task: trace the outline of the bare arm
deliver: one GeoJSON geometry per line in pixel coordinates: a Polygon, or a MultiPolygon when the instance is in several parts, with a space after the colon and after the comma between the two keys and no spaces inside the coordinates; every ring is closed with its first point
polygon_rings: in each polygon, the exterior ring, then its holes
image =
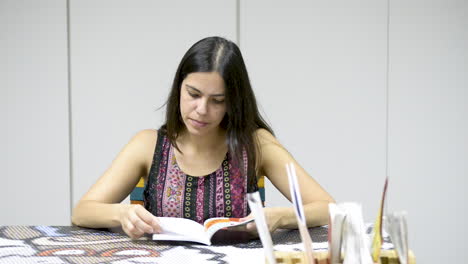
{"type": "Polygon", "coordinates": [[[87,227],[96,228],[122,226],[125,232],[130,236],[135,238],[140,236],[144,233],[151,233],[158,230],[157,219],[140,205],[119,204],[133,189],[141,177],[146,177],[152,159],[157,138],[157,134],[155,130],[143,130],[135,135],[119,154],[108,169],[81,199],[77,204],[72,213],[72,223],[76,225],[87,227]]]}
{"type": "MultiPolygon", "coordinates": [[[[288,179],[285,166],[288,163],[292,162],[295,166],[305,212],[308,227],[323,225],[328,222],[328,204],[334,200],[297,162],[292,156],[278,141],[272,134],[265,130],[261,129],[257,131],[257,136],[259,141],[260,155],[258,167],[260,175],[265,175],[282,194],[291,202],[291,198],[288,179]]],[[[297,222],[293,207],[272,207],[270,208],[265,208],[265,213],[272,231],[278,228],[297,228],[297,222]]]]}

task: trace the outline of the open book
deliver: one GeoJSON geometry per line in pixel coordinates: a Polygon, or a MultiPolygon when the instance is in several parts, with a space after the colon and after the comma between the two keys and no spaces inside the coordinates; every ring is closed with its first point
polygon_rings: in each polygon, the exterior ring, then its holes
{"type": "Polygon", "coordinates": [[[230,227],[245,225],[255,219],[252,218],[245,221],[240,221],[240,218],[211,218],[206,220],[203,225],[200,224],[192,220],[183,218],[167,217],[158,217],[162,231],[160,234],[153,234],[153,240],[178,241],[188,241],[200,243],[207,245],[212,245],[212,238],[215,234],[227,229],[230,227]]]}

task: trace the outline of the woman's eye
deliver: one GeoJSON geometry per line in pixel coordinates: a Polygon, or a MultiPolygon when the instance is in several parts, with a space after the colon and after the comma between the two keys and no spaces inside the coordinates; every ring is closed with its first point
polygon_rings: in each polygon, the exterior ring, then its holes
{"type": "Polygon", "coordinates": [[[199,94],[191,93],[189,91],[189,95],[193,98],[198,98],[199,96],[199,94]]]}
{"type": "Polygon", "coordinates": [[[213,99],[213,102],[216,104],[220,104],[224,103],[224,100],[213,99]]]}

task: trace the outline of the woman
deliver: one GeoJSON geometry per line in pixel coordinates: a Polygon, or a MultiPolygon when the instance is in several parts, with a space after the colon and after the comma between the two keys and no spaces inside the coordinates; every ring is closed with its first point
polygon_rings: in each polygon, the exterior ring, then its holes
{"type": "MultiPolygon", "coordinates": [[[[166,123],[158,130],[145,130],[138,133],[124,148],[109,168],[81,199],[73,210],[72,222],[77,225],[94,228],[122,226],[123,230],[132,238],[138,238],[147,233],[161,232],[157,216],[169,216],[190,218],[201,223],[210,217],[250,217],[245,193],[256,191],[258,178],[264,175],[291,201],[285,163],[294,162],[309,227],[326,224],[328,217],[328,203],[333,202],[333,198],[313,180],[276,139],[271,129],[260,115],[240,50],[233,42],[219,37],[210,37],[201,40],[193,45],[184,56],[177,70],[167,104],[166,123]],[[141,176],[145,178],[146,186],[144,194],[145,206],[120,203],[134,188],[141,176]]],[[[270,231],[280,228],[298,228],[293,208],[264,208],[270,231]]],[[[246,227],[251,234],[257,232],[253,222],[246,227]]]]}

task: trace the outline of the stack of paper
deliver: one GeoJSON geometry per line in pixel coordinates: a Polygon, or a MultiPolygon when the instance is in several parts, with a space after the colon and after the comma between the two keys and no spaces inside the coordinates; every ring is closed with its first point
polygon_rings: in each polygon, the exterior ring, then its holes
{"type": "Polygon", "coordinates": [[[395,212],[388,214],[385,218],[385,229],[389,234],[393,244],[398,254],[399,259],[401,264],[407,264],[409,261],[408,237],[408,233],[406,217],[406,212],[395,212]]]}
{"type": "Polygon", "coordinates": [[[366,235],[364,222],[362,214],[362,208],[360,204],[354,203],[344,203],[340,205],[344,211],[346,215],[343,226],[343,251],[344,259],[343,264],[353,264],[357,263],[364,264],[373,264],[369,251],[370,245],[368,236],[366,235]]]}
{"type": "Polygon", "coordinates": [[[332,202],[329,206],[329,224],[328,228],[329,250],[329,254],[330,264],[334,264],[341,263],[342,247],[343,228],[346,217],[346,213],[342,205],[338,205],[332,202]]]}

